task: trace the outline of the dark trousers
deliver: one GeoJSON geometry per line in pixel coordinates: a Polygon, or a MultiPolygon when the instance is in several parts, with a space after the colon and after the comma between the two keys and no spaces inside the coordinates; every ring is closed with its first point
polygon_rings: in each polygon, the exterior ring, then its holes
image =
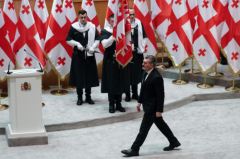
{"type": "MultiPolygon", "coordinates": [[[[82,98],[83,93],[83,89],[81,88],[77,88],[76,87],[77,91],[78,98],[82,98]]],[[[90,96],[91,94],[91,86],[90,88],[86,88],[85,91],[86,98],[92,97],[90,96]]]]}
{"type": "MultiPolygon", "coordinates": [[[[137,94],[138,85],[131,85],[131,89],[133,94],[137,93],[135,94],[137,94]]],[[[131,92],[128,92],[125,94],[129,93],[131,92]]]]}
{"type": "Polygon", "coordinates": [[[156,117],[156,113],[145,113],[143,117],[143,119],[141,125],[140,130],[135,141],[134,142],[131,148],[131,149],[135,151],[139,151],[140,148],[144,142],[151,127],[154,122],[155,124],[158,128],[168,140],[171,143],[169,144],[173,144],[177,142],[178,141],[176,137],[175,137],[170,129],[163,119],[162,117],[156,117]]]}
{"type": "Polygon", "coordinates": [[[108,93],[108,97],[109,103],[121,103],[122,99],[122,94],[119,95],[111,94],[108,93]]]}

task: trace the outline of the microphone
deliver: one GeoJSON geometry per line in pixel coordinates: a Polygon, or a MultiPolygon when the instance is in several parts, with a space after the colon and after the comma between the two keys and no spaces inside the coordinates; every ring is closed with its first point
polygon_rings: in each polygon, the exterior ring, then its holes
{"type": "Polygon", "coordinates": [[[43,72],[43,70],[39,60],[32,55],[25,50],[27,49],[24,49],[25,52],[35,59],[39,62],[39,65],[41,70],[35,70],[38,72],[43,72]]]}
{"type": "MultiPolygon", "coordinates": [[[[14,54],[12,58],[10,60],[8,66],[8,70],[7,74],[12,74],[14,72],[9,72],[10,68],[10,63],[15,56],[17,54],[14,54]]],[[[17,52],[19,51],[18,49],[17,52]]]]}

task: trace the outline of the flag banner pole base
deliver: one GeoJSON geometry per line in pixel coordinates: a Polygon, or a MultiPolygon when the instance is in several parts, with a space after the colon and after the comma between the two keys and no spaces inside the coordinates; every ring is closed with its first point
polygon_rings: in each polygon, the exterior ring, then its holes
{"type": "Polygon", "coordinates": [[[8,94],[8,89],[4,89],[3,88],[2,93],[8,94]]]}
{"type": "Polygon", "coordinates": [[[188,69],[184,71],[185,73],[190,74],[200,74],[202,72],[200,70],[196,69],[188,69]]]}
{"type": "Polygon", "coordinates": [[[4,104],[0,104],[0,111],[6,110],[10,107],[8,105],[4,104]]]}
{"type": "Polygon", "coordinates": [[[53,95],[55,95],[59,96],[68,94],[68,91],[64,90],[55,90],[51,91],[52,96],[53,95]]]}
{"type": "Polygon", "coordinates": [[[225,90],[231,92],[239,92],[240,90],[240,88],[232,86],[230,87],[226,87],[225,90]]]}
{"type": "Polygon", "coordinates": [[[212,72],[214,73],[209,73],[208,76],[213,77],[223,77],[224,75],[224,73],[218,72],[212,72]]]}
{"type": "Polygon", "coordinates": [[[46,106],[45,105],[45,103],[42,103],[42,107],[46,106]]]}
{"type": "Polygon", "coordinates": [[[202,84],[198,84],[197,87],[203,89],[209,89],[214,87],[215,86],[208,84],[204,83],[202,84]]]}
{"type": "Polygon", "coordinates": [[[158,65],[160,66],[156,66],[155,68],[163,70],[166,69],[170,69],[171,67],[164,65],[158,65]]]}
{"type": "Polygon", "coordinates": [[[46,91],[50,90],[50,87],[48,86],[42,86],[42,91],[46,91]]]}
{"type": "Polygon", "coordinates": [[[8,97],[8,94],[3,94],[1,93],[0,99],[3,99],[8,97]]]}
{"type": "Polygon", "coordinates": [[[184,85],[190,83],[188,81],[180,80],[173,80],[172,83],[178,85],[184,85]]]}
{"type": "Polygon", "coordinates": [[[62,88],[64,89],[71,90],[75,90],[77,88],[74,86],[63,85],[62,88]]]}

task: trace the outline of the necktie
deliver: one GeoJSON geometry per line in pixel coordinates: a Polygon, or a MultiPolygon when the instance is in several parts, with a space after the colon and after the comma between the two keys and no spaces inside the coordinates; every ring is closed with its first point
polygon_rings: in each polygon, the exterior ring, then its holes
{"type": "Polygon", "coordinates": [[[148,74],[149,73],[145,72],[143,78],[143,84],[146,80],[146,77],[148,74]]]}

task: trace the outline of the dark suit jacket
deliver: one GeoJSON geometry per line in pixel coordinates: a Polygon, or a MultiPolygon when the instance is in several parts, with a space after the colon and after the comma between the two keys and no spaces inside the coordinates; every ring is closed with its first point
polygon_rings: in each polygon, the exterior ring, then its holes
{"type": "Polygon", "coordinates": [[[154,68],[150,74],[148,76],[146,80],[142,85],[139,98],[137,102],[142,103],[144,112],[146,113],[163,112],[164,104],[164,90],[163,79],[159,72],[154,68]]]}

